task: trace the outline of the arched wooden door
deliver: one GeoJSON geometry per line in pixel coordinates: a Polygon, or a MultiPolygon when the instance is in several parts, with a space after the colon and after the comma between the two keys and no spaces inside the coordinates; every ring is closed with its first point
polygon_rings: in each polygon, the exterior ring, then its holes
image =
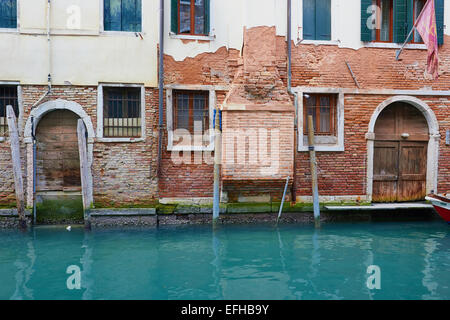
{"type": "Polygon", "coordinates": [[[36,129],[37,149],[37,192],[48,192],[52,191],[63,192],[76,192],[81,191],[80,164],[78,147],[77,130],[77,126],[78,116],[73,112],[66,110],[57,110],[49,113],[41,119],[36,129]]]}
{"type": "Polygon", "coordinates": [[[373,202],[402,202],[423,200],[426,195],[426,179],[427,153],[429,137],[429,131],[427,122],[422,113],[414,107],[406,103],[397,102],[389,106],[382,112],[377,120],[375,128],[373,191],[373,202]]]}

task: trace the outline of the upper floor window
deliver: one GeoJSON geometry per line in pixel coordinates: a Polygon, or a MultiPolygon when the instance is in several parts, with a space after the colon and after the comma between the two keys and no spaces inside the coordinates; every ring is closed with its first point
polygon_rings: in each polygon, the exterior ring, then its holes
{"type": "Polygon", "coordinates": [[[171,11],[171,31],[176,34],[187,35],[209,35],[210,29],[210,0],[172,0],[171,11]]]}
{"type": "Polygon", "coordinates": [[[303,39],[308,40],[331,40],[331,0],[303,0],[303,39]]]}
{"type": "Polygon", "coordinates": [[[141,32],[142,17],[141,16],[142,7],[141,0],[104,0],[104,31],[118,31],[137,32],[141,32]]]}
{"type": "Polygon", "coordinates": [[[141,87],[103,87],[103,137],[108,138],[128,138],[141,137],[142,126],[141,121],[141,87]]]}
{"type": "Polygon", "coordinates": [[[376,28],[373,28],[372,33],[372,41],[381,42],[393,42],[393,0],[372,0],[372,4],[375,11],[374,13],[375,19],[376,28]]]}
{"type": "MultiPolygon", "coordinates": [[[[361,0],[361,40],[365,42],[376,42],[403,43],[417,20],[427,0],[361,0]]],[[[444,40],[444,0],[435,0],[436,25],[437,27],[438,45],[442,45],[444,40]]],[[[407,42],[418,43],[423,42],[419,35],[415,30],[407,42]]]]}
{"type": "Polygon", "coordinates": [[[13,85],[2,85],[0,88],[0,137],[7,135],[8,129],[7,117],[6,106],[11,105],[15,112],[17,118],[19,114],[18,105],[18,97],[17,86],[13,85]]]}
{"type": "Polygon", "coordinates": [[[0,0],[0,28],[17,28],[17,0],[0,0]]]}

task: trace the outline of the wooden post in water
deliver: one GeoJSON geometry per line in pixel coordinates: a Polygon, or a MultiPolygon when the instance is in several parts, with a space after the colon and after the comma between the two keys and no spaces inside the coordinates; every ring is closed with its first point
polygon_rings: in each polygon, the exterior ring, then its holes
{"type": "Polygon", "coordinates": [[[310,114],[308,117],[308,138],[309,144],[310,162],[312,182],[313,205],[314,209],[314,214],[315,224],[316,228],[320,228],[320,215],[319,196],[318,187],[317,168],[316,157],[314,143],[314,129],[313,118],[310,114]]]}
{"type": "Polygon", "coordinates": [[[79,150],[80,160],[80,170],[82,189],[82,197],[84,214],[85,228],[90,229],[91,227],[90,210],[93,203],[92,194],[92,186],[90,182],[91,172],[91,167],[90,169],[87,153],[87,146],[86,129],[83,120],[79,119],[78,121],[77,130],[79,150]]]}
{"type": "Polygon", "coordinates": [[[213,210],[213,227],[217,224],[219,218],[220,210],[220,190],[219,186],[220,180],[220,173],[221,151],[221,141],[220,118],[220,110],[218,107],[215,112],[214,126],[215,130],[215,136],[214,145],[215,149],[214,154],[214,187],[213,210]]]}
{"type": "Polygon", "coordinates": [[[13,166],[16,200],[19,219],[19,227],[23,229],[27,229],[27,223],[25,215],[25,206],[23,185],[23,181],[21,163],[20,150],[19,137],[17,128],[16,123],[16,117],[12,106],[8,104],[7,109],[7,119],[9,130],[9,134],[11,151],[11,155],[13,166]]]}

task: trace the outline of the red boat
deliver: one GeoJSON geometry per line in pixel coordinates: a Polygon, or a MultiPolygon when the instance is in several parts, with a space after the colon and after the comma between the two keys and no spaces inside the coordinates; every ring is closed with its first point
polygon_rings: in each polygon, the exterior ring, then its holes
{"type": "Polygon", "coordinates": [[[441,196],[433,194],[432,194],[428,196],[427,195],[426,200],[430,201],[438,213],[446,222],[450,224],[450,199],[446,196],[441,196]]]}

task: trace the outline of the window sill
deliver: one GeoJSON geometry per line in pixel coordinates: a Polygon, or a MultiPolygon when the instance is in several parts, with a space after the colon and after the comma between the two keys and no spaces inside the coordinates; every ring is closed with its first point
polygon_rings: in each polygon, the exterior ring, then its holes
{"type": "Polygon", "coordinates": [[[215,35],[204,36],[196,35],[185,35],[175,34],[171,32],[170,31],[169,35],[171,39],[191,40],[197,40],[210,41],[214,41],[216,37],[215,35]]]}
{"type": "MultiPolygon", "coordinates": [[[[400,49],[402,45],[401,44],[393,43],[389,43],[371,42],[364,42],[364,47],[371,48],[385,48],[396,49],[400,49]]],[[[425,44],[406,44],[404,48],[407,49],[418,49],[422,50],[422,49],[426,50],[427,48],[425,44]]]]}
{"type": "MultiPolygon", "coordinates": [[[[336,145],[315,145],[314,151],[319,152],[341,152],[345,151],[345,150],[344,146],[336,145]]],[[[308,146],[306,146],[302,145],[304,146],[299,146],[298,149],[299,152],[306,152],[310,151],[308,146]]]]}
{"type": "Polygon", "coordinates": [[[19,29],[17,28],[0,28],[0,33],[19,33],[19,29]]]}
{"type": "Polygon", "coordinates": [[[339,41],[337,40],[301,40],[296,44],[298,45],[305,44],[322,45],[339,45],[339,41]]]}
{"type": "Polygon", "coordinates": [[[135,143],[144,142],[145,140],[145,138],[141,138],[143,137],[139,138],[97,138],[96,140],[97,142],[106,143],[135,143]]]}
{"type": "Polygon", "coordinates": [[[134,37],[139,38],[140,36],[138,35],[140,35],[144,38],[146,34],[144,32],[140,32],[122,31],[101,31],[99,34],[102,36],[121,36],[134,37]]]}
{"type": "Polygon", "coordinates": [[[210,152],[214,151],[214,146],[207,146],[209,147],[202,146],[204,147],[198,146],[199,147],[191,146],[168,146],[167,149],[167,151],[172,152],[200,152],[198,151],[206,152],[210,152]]]}

